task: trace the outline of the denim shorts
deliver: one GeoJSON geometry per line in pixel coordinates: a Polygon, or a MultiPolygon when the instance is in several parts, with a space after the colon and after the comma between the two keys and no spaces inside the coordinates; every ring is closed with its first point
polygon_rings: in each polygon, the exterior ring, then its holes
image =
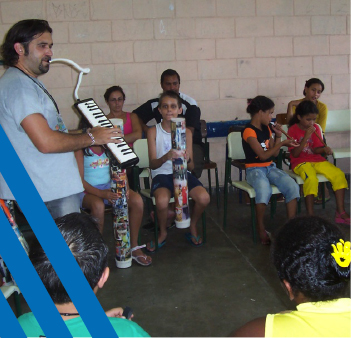
{"type": "Polygon", "coordinates": [[[277,168],[274,162],[268,166],[264,167],[254,167],[246,169],[246,180],[254,189],[256,194],[255,201],[256,204],[263,203],[268,205],[270,198],[272,194],[271,184],[275,185],[281,192],[285,198],[285,202],[287,203],[294,199],[299,199],[300,196],[298,184],[286,173],[284,171],[277,168]]]}
{"type": "MultiPolygon", "coordinates": [[[[171,197],[174,197],[174,191],[173,174],[159,174],[152,179],[151,190],[150,195],[153,196],[154,191],[159,188],[166,188],[171,191],[171,197]]],[[[188,171],[187,173],[188,191],[190,191],[194,188],[198,186],[203,186],[199,180],[193,175],[188,171]]]]}
{"type": "MultiPolygon", "coordinates": [[[[111,190],[111,184],[109,181],[108,183],[102,184],[101,184],[94,186],[96,188],[100,190],[111,190]]],[[[84,208],[82,206],[83,199],[84,197],[87,193],[86,191],[84,191],[79,194],[80,199],[80,208],[84,208]]],[[[110,202],[108,200],[104,199],[104,204],[106,205],[110,205],[110,202]]]]}

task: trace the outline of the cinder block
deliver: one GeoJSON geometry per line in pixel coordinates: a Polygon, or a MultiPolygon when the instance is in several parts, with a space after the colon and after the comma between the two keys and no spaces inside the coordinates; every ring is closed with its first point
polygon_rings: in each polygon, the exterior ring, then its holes
{"type": "Polygon", "coordinates": [[[350,0],[334,0],[332,1],[331,2],[331,14],[334,15],[349,15],[350,13],[350,0]]]}
{"type": "Polygon", "coordinates": [[[329,38],[325,34],[321,36],[296,37],[293,39],[294,51],[294,56],[313,55],[329,55],[329,38]]]}
{"type": "Polygon", "coordinates": [[[190,39],[188,40],[176,40],[176,60],[189,60],[210,59],[215,59],[215,39],[190,39]]]}
{"type": "Polygon", "coordinates": [[[219,81],[217,80],[205,80],[201,81],[188,81],[182,82],[182,86],[181,87],[183,92],[188,95],[195,99],[196,101],[201,100],[214,100],[219,99],[219,81]]]}
{"type": "Polygon", "coordinates": [[[78,74],[69,66],[65,65],[61,63],[53,63],[50,67],[50,68],[49,72],[44,75],[40,77],[40,79],[44,84],[47,88],[61,88],[70,87],[74,85],[77,82],[72,79],[72,70],[75,74],[77,78],[78,74]]]}
{"type": "Polygon", "coordinates": [[[133,42],[115,42],[111,43],[95,43],[91,45],[92,49],[92,60],[93,64],[101,64],[116,63],[133,62],[133,42]]]}
{"type": "Polygon", "coordinates": [[[326,95],[323,97],[324,103],[327,103],[328,109],[329,110],[337,110],[350,109],[350,95],[348,94],[333,94],[331,95],[326,95]]]}
{"type": "Polygon", "coordinates": [[[90,65],[89,67],[91,70],[89,74],[83,76],[83,80],[82,81],[85,86],[97,86],[101,85],[106,87],[107,89],[107,86],[114,85],[116,82],[115,74],[114,69],[114,65],[112,64],[105,64],[101,65],[90,65]]]}
{"type": "Polygon", "coordinates": [[[231,59],[229,60],[198,60],[199,76],[199,80],[222,79],[231,79],[237,77],[237,65],[236,60],[231,59]]]}
{"type": "Polygon", "coordinates": [[[350,35],[340,35],[338,36],[330,36],[330,54],[333,55],[343,55],[341,54],[349,55],[350,53],[350,35]]]}
{"type": "Polygon", "coordinates": [[[158,41],[136,41],[134,44],[134,57],[136,62],[162,61],[171,61],[175,59],[175,55],[174,44],[173,40],[160,40],[158,41]]]}
{"type": "Polygon", "coordinates": [[[180,76],[181,82],[182,84],[182,81],[193,80],[197,80],[198,78],[198,65],[197,61],[174,61],[170,62],[157,62],[157,81],[160,82],[160,78],[163,71],[167,69],[173,69],[177,71],[180,76]]]}
{"type": "Polygon", "coordinates": [[[289,57],[287,58],[277,58],[276,61],[276,73],[278,77],[303,75],[310,76],[312,73],[312,57],[289,57]]]}
{"type": "Polygon", "coordinates": [[[258,94],[260,95],[264,95],[269,97],[273,97],[286,96],[294,95],[295,91],[295,78],[293,77],[287,77],[285,78],[274,78],[258,79],[258,94]]]}
{"type": "Polygon", "coordinates": [[[12,25],[14,23],[21,20],[34,18],[41,19],[45,19],[44,5],[42,1],[10,1],[6,2],[1,2],[0,7],[1,19],[2,23],[8,23],[12,25]]]}
{"type": "Polygon", "coordinates": [[[235,35],[234,22],[234,18],[201,18],[196,20],[196,38],[227,38],[234,37],[235,35]]]}
{"type": "Polygon", "coordinates": [[[201,118],[206,120],[208,122],[233,120],[237,119],[241,120],[250,118],[246,111],[246,99],[229,99],[225,100],[208,100],[198,101],[201,111],[201,118]]]}
{"type": "Polygon", "coordinates": [[[154,20],[154,35],[156,39],[179,39],[196,38],[196,31],[195,20],[191,19],[183,18],[177,19],[168,19],[154,20]]]}
{"type": "Polygon", "coordinates": [[[125,40],[127,41],[136,40],[140,40],[153,39],[153,24],[152,20],[117,20],[112,22],[112,41],[121,41],[125,40]]]}
{"type": "Polygon", "coordinates": [[[289,0],[276,0],[262,1],[262,0],[256,2],[256,11],[258,16],[275,15],[273,16],[286,15],[292,15],[294,14],[293,7],[293,1],[289,0]]]}
{"type": "Polygon", "coordinates": [[[141,84],[137,84],[137,98],[138,106],[142,104],[151,99],[158,97],[162,91],[161,87],[159,82],[155,83],[141,84]]]}
{"type": "Polygon", "coordinates": [[[172,1],[157,0],[133,0],[133,10],[134,18],[140,19],[141,18],[149,19],[152,18],[173,18],[175,15],[174,6],[172,1]]]}
{"type": "Polygon", "coordinates": [[[258,37],[256,40],[256,57],[266,57],[293,56],[292,45],[292,38],[288,37],[258,37]]]}
{"type": "Polygon", "coordinates": [[[254,38],[235,38],[233,39],[220,39],[216,40],[216,56],[220,59],[252,57],[255,55],[255,42],[254,38]]]}
{"type": "Polygon", "coordinates": [[[114,68],[116,83],[130,84],[139,83],[146,83],[155,82],[158,80],[157,76],[156,67],[156,63],[152,62],[153,63],[147,62],[149,63],[133,63],[119,64],[115,64],[114,68]]]}
{"type": "Polygon", "coordinates": [[[274,19],[274,36],[306,36],[311,34],[311,30],[310,26],[311,26],[309,17],[299,16],[286,16],[282,17],[277,15],[274,19]]]}
{"type": "Polygon", "coordinates": [[[273,98],[271,97],[275,104],[275,107],[273,117],[276,117],[277,114],[287,113],[287,107],[289,102],[295,99],[297,97],[289,97],[283,96],[281,97],[277,97],[273,98]]]}
{"type": "Polygon", "coordinates": [[[276,73],[275,58],[250,58],[246,59],[238,59],[238,78],[246,78],[275,77],[276,73]]]}
{"type": "Polygon", "coordinates": [[[3,41],[5,36],[11,27],[13,25],[7,24],[1,24],[0,27],[0,41],[3,41]]]}
{"type": "Polygon", "coordinates": [[[200,17],[216,17],[216,0],[175,0],[176,10],[176,17],[189,17],[193,18],[200,17]]]}
{"type": "Polygon", "coordinates": [[[91,64],[92,57],[91,56],[91,48],[90,44],[54,44],[53,48],[53,52],[54,54],[53,58],[64,58],[73,60],[82,66],[84,65],[91,64]]]}
{"type": "Polygon", "coordinates": [[[330,13],[330,0],[308,0],[310,1],[302,0],[295,0],[294,3],[294,14],[297,15],[329,15],[330,13]]]}
{"type": "Polygon", "coordinates": [[[90,21],[88,22],[71,22],[69,25],[69,30],[70,42],[73,43],[95,42],[110,41],[112,36],[111,31],[111,21],[90,21]]]}
{"type": "Polygon", "coordinates": [[[244,37],[265,36],[273,36],[273,17],[239,17],[235,19],[236,23],[236,37],[244,37]]]}
{"type": "Polygon", "coordinates": [[[332,75],[332,93],[335,94],[350,94],[350,74],[343,74],[339,75],[332,75]]]}
{"type": "Polygon", "coordinates": [[[328,71],[332,71],[333,74],[345,74],[349,73],[348,60],[347,56],[316,56],[314,57],[313,58],[313,63],[314,73],[317,74],[325,74],[327,70],[328,71]]]}
{"type": "Polygon", "coordinates": [[[92,20],[117,20],[119,19],[124,20],[133,18],[133,0],[90,0],[91,16],[92,20]]]}
{"type": "MultiPolygon", "coordinates": [[[[59,22],[64,21],[68,22],[75,21],[85,21],[90,19],[90,15],[89,2],[81,0],[75,0],[71,1],[67,0],[65,1],[42,1],[47,3],[46,4],[47,18],[49,22],[55,21],[59,22]]],[[[27,3],[31,3],[29,0],[27,3]]]]}
{"type": "Polygon", "coordinates": [[[67,22],[49,22],[50,26],[53,30],[52,39],[53,37],[54,45],[60,43],[68,43],[69,41],[69,23],[67,22]]]}
{"type": "Polygon", "coordinates": [[[217,0],[217,16],[221,17],[225,17],[227,16],[232,17],[255,16],[255,0],[217,0]]]}
{"type": "Polygon", "coordinates": [[[311,19],[312,30],[312,34],[314,35],[321,34],[327,35],[346,34],[346,16],[313,16],[311,19]]]}
{"type": "Polygon", "coordinates": [[[257,96],[257,79],[235,79],[231,80],[220,80],[220,99],[236,99],[241,98],[245,99],[250,98],[257,96]]]}

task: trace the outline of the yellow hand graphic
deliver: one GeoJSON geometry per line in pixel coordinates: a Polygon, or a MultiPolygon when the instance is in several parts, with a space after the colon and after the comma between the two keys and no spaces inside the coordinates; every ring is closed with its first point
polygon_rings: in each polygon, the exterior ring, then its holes
{"type": "Polygon", "coordinates": [[[336,245],[336,247],[333,243],[332,245],[334,252],[330,254],[333,256],[337,264],[341,267],[348,267],[350,264],[350,242],[348,241],[344,242],[341,238],[340,240],[336,245]]]}

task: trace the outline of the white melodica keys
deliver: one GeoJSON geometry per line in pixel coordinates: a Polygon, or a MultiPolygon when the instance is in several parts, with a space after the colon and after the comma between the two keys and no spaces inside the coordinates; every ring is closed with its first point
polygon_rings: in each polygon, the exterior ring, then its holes
{"type": "MultiPolygon", "coordinates": [[[[85,117],[92,127],[96,127],[96,126],[113,128],[113,124],[110,121],[92,98],[76,102],[74,105],[81,114],[85,117]]],[[[113,143],[109,143],[105,145],[112,153],[117,160],[122,170],[138,163],[139,159],[122,137],[116,137],[116,139],[120,139],[122,142],[117,144],[113,143]]]]}

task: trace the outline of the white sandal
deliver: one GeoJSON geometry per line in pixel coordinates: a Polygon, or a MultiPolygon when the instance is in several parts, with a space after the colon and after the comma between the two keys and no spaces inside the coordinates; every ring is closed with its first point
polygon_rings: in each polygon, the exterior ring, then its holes
{"type": "Polygon", "coordinates": [[[133,256],[133,251],[135,251],[142,248],[146,247],[145,243],[144,245],[138,246],[135,247],[131,249],[132,255],[131,255],[133,260],[134,260],[139,264],[143,266],[148,266],[152,264],[152,262],[146,263],[145,263],[139,258],[142,258],[146,260],[148,256],[144,254],[145,255],[133,256]]]}

